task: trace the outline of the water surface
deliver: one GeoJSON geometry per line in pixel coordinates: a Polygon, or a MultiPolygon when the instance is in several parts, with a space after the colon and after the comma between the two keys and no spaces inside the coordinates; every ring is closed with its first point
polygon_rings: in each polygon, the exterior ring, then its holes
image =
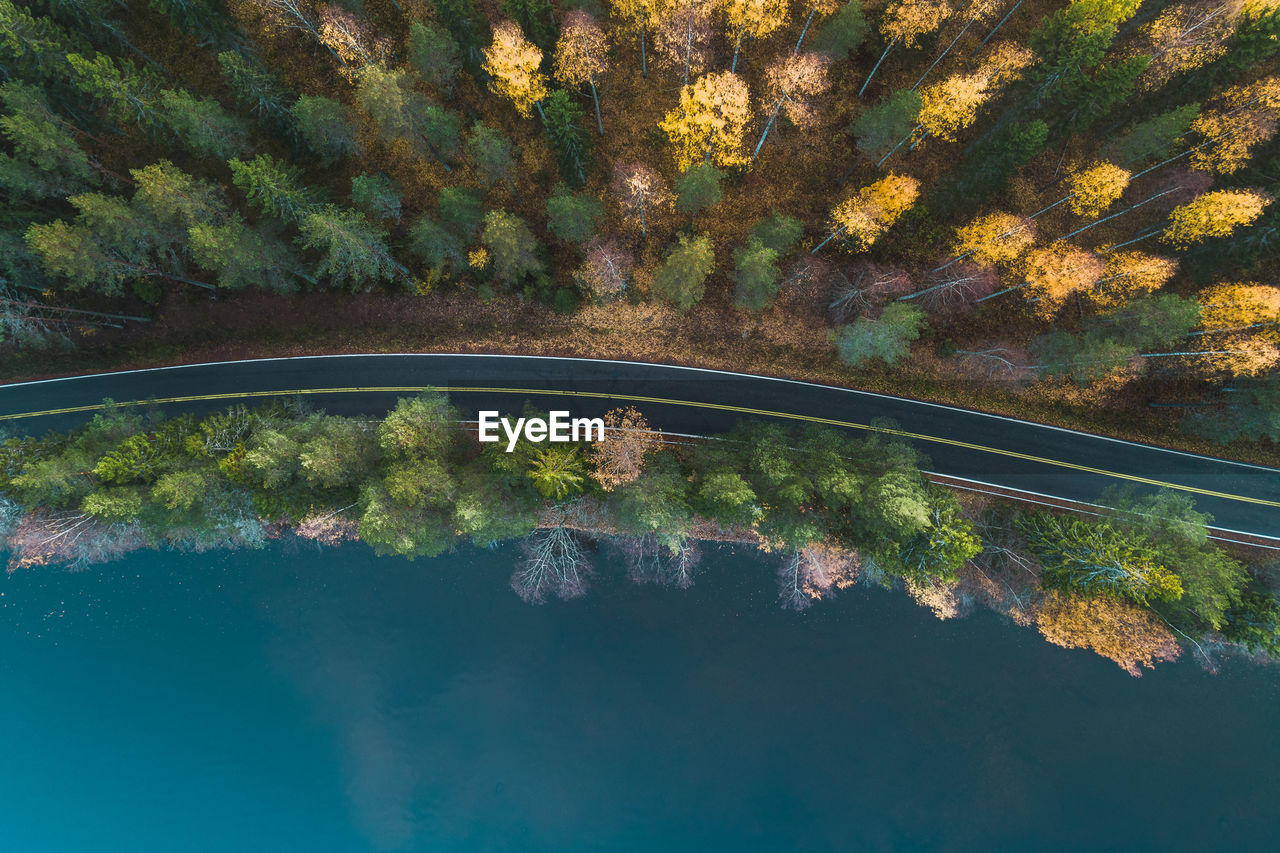
{"type": "Polygon", "coordinates": [[[707,555],[698,585],[686,592],[635,587],[604,559],[588,598],[536,608],[525,605],[505,586],[517,549],[465,550],[428,562],[378,558],[360,545],[324,551],[277,545],[263,552],[196,555],[146,553],[86,572],[26,571],[0,582],[0,725],[7,736],[0,785],[3,848],[18,851],[613,851],[1274,849],[1280,830],[1280,671],[1231,661],[1214,677],[1183,661],[1136,679],[1086,652],[1061,650],[987,612],[943,624],[900,594],[858,587],[801,615],[778,610],[767,557],[724,549],[707,555]]]}

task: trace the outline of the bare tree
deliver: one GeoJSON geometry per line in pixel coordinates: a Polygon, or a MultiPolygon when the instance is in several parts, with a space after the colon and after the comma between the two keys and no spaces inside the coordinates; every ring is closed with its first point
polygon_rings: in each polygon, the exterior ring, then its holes
{"type": "Polygon", "coordinates": [[[559,523],[549,528],[536,530],[521,544],[525,559],[511,576],[511,588],[528,604],[543,604],[551,594],[565,601],[585,595],[592,570],[586,554],[575,534],[565,526],[563,513],[559,523]]]}
{"type": "Polygon", "coordinates": [[[799,611],[809,608],[814,601],[833,595],[836,590],[848,588],[856,581],[859,573],[860,557],[856,551],[821,542],[814,542],[792,551],[788,559],[778,570],[779,594],[782,607],[799,611]]]}
{"type": "Polygon", "coordinates": [[[629,577],[637,584],[652,583],[686,589],[693,585],[696,570],[701,560],[701,553],[695,539],[685,537],[675,542],[665,541],[656,534],[651,533],[639,536],[620,537],[615,541],[626,561],[629,577]]]}

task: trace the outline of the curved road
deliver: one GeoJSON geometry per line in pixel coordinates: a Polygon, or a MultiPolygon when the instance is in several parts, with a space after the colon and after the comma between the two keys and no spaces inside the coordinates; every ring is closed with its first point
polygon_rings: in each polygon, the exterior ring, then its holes
{"type": "Polygon", "coordinates": [[[851,390],[744,374],[618,361],[510,356],[416,354],[299,357],[202,364],[0,385],[0,428],[17,433],[69,428],[88,419],[104,398],[202,413],[222,408],[232,402],[302,395],[330,413],[385,413],[399,397],[426,389],[446,390],[457,407],[473,413],[480,408],[519,412],[526,400],[543,409],[568,409],[573,415],[593,416],[627,402],[636,405],[654,426],[672,433],[706,434],[728,430],[738,418],[749,416],[822,423],[854,430],[874,429],[905,436],[929,458],[928,470],[945,476],[1080,502],[1093,502],[1106,487],[1121,482],[1135,483],[1140,489],[1175,488],[1192,494],[1199,509],[1213,514],[1217,529],[1280,539],[1280,470],[1179,452],[935,404],[851,390]]]}

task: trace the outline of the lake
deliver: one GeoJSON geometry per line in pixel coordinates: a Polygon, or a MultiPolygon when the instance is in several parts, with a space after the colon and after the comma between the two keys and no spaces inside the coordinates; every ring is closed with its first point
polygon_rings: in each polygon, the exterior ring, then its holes
{"type": "Polygon", "coordinates": [[[633,586],[603,553],[588,597],[532,608],[507,588],[518,549],[464,550],[430,561],[378,558],[360,544],[325,550],[279,542],[261,553],[145,553],[85,571],[26,570],[0,582],[0,724],[6,736],[0,785],[3,849],[17,851],[425,851],[1224,850],[1275,849],[1280,832],[1280,669],[1228,660],[1214,676],[1186,658],[1136,679],[1091,653],[1060,649],[988,612],[942,623],[901,593],[857,586],[800,614],[778,608],[770,557],[724,548],[707,553],[697,584],[688,591],[633,586]]]}

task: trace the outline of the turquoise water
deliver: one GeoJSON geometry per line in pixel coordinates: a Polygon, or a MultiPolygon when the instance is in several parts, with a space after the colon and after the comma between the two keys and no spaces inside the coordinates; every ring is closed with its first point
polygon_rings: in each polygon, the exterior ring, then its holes
{"type": "Polygon", "coordinates": [[[901,594],[857,587],[800,615],[777,608],[768,558],[724,550],[707,555],[698,585],[686,592],[632,586],[606,560],[587,599],[535,608],[523,604],[506,586],[516,550],[464,551],[433,561],[380,560],[358,545],[331,550],[278,546],[259,554],[147,554],[84,572],[27,571],[0,582],[0,730],[6,735],[0,784],[0,849],[18,851],[611,851],[1273,849],[1280,834],[1280,672],[1232,661],[1215,677],[1184,661],[1133,680],[1108,661],[1055,647],[989,613],[942,624],[901,594]]]}

